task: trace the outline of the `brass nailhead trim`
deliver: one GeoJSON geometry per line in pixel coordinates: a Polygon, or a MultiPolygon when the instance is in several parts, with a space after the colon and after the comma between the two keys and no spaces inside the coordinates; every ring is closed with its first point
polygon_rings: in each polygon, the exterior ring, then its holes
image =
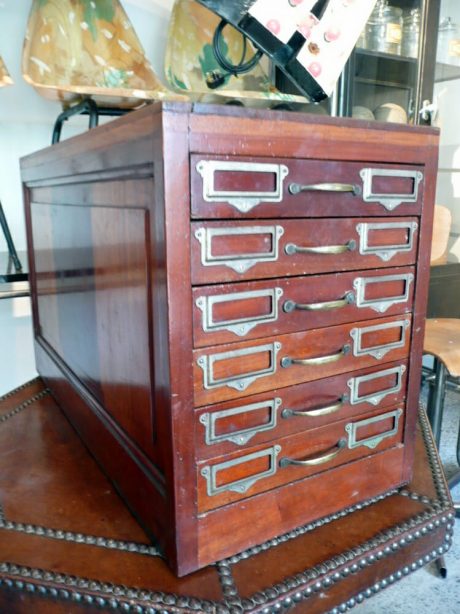
{"type": "MultiPolygon", "coordinates": [[[[451,511],[440,518],[435,518],[441,509],[451,509],[450,497],[438,460],[425,411],[420,407],[420,423],[433,478],[441,503],[405,489],[395,490],[309,524],[222,561],[216,565],[225,599],[225,604],[188,597],[130,588],[5,563],[0,564],[0,573],[18,575],[21,579],[0,577],[0,585],[49,597],[103,607],[108,606],[115,610],[140,614],[175,614],[185,608],[211,614],[237,614],[267,604],[262,610],[264,614],[276,613],[348,576],[437,529],[442,525],[446,525],[445,544],[435,550],[333,609],[329,614],[337,614],[345,612],[375,593],[442,555],[450,548],[454,515],[451,511]],[[396,493],[430,504],[430,508],[412,519],[382,533],[365,543],[324,563],[288,579],[265,591],[257,593],[248,599],[241,600],[235,585],[231,569],[231,565],[351,513],[396,493]],[[42,585],[40,581],[63,584],[65,588],[59,589],[42,585]],[[389,540],[394,541],[371,555],[366,553],[389,540]],[[134,604],[122,598],[149,601],[147,605],[134,604]],[[94,592],[103,592],[104,596],[82,593],[85,589],[94,592]],[[269,603],[283,594],[287,596],[275,604],[269,603]],[[300,587],[313,579],[317,580],[313,586],[300,587]],[[434,520],[421,528],[418,526],[430,519],[434,520]],[[152,603],[162,605],[153,608],[152,603]]],[[[145,545],[113,540],[6,521],[0,509],[0,527],[60,539],[83,542],[104,547],[114,547],[112,543],[128,545],[128,551],[137,552],[136,547],[151,548],[145,545]]],[[[45,389],[7,414],[9,419],[49,392],[45,389]]],[[[30,382],[15,390],[24,389],[30,382]]],[[[157,555],[146,551],[141,554],[157,555]]],[[[14,391],[5,396],[11,396],[14,391]]]]}

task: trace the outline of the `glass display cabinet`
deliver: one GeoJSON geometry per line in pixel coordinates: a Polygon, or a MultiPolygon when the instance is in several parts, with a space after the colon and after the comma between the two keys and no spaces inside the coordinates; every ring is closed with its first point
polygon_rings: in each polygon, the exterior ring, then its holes
{"type": "Polygon", "coordinates": [[[441,0],[390,0],[377,0],[375,7],[363,31],[338,85],[337,106],[336,111],[339,116],[351,116],[356,118],[403,123],[430,123],[430,114],[435,74],[436,48],[441,0]]]}
{"type": "MultiPolygon", "coordinates": [[[[434,107],[432,103],[435,82],[460,79],[460,21],[457,17],[458,11],[458,0],[377,0],[375,7],[340,78],[335,95],[318,105],[311,105],[309,110],[316,113],[353,117],[369,120],[430,124],[434,107]]],[[[283,91],[296,93],[290,84],[277,73],[276,84],[283,91]]]]}

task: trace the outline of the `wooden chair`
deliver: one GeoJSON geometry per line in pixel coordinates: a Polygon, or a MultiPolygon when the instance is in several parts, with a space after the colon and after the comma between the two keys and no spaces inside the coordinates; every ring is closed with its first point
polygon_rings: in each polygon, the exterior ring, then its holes
{"type": "MultiPolygon", "coordinates": [[[[460,377],[460,319],[450,318],[440,318],[438,319],[427,319],[424,343],[424,353],[434,356],[434,378],[430,386],[427,408],[428,415],[436,443],[439,449],[446,386],[448,374],[455,378],[460,377]]],[[[445,263],[447,259],[447,246],[451,224],[451,212],[445,207],[436,205],[435,209],[431,258],[431,265],[445,263]]],[[[460,469],[449,481],[449,489],[453,487],[460,482],[460,469]]],[[[457,460],[460,467],[460,429],[457,441],[457,460]]],[[[455,504],[456,514],[460,518],[460,502],[455,504]]]]}

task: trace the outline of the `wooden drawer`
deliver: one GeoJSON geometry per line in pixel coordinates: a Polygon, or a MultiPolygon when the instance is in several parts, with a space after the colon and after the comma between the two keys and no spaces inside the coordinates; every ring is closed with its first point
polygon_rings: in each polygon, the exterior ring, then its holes
{"type": "Polygon", "coordinates": [[[353,323],[316,330],[269,337],[263,339],[213,347],[194,351],[193,356],[195,406],[206,405],[250,394],[310,381],[383,363],[402,359],[409,354],[411,315],[405,315],[368,321],[358,325],[353,323]]]}
{"type": "Polygon", "coordinates": [[[248,450],[197,464],[198,502],[199,513],[222,506],[229,503],[332,468],[394,446],[402,442],[403,428],[403,409],[399,406],[382,412],[375,412],[354,420],[346,420],[277,440],[270,445],[254,447],[248,450]]]}
{"type": "Polygon", "coordinates": [[[245,339],[259,338],[265,336],[312,329],[349,322],[375,318],[377,314],[391,315],[410,311],[412,307],[415,268],[410,267],[313,276],[234,284],[217,285],[193,288],[193,326],[195,347],[199,347],[245,339]]]}
{"type": "Polygon", "coordinates": [[[416,218],[372,218],[350,219],[285,220],[244,222],[196,222],[192,224],[191,253],[192,284],[201,284],[246,280],[365,269],[375,269],[390,266],[400,266],[412,264],[416,261],[418,232],[418,224],[416,218]]]}
{"type": "Polygon", "coordinates": [[[406,395],[407,369],[407,361],[392,363],[318,380],[265,393],[206,407],[196,411],[195,442],[196,458],[200,460],[215,457],[306,430],[312,429],[373,411],[377,407],[381,409],[389,406],[403,403],[406,395]]]}
{"type": "Polygon", "coordinates": [[[283,159],[253,158],[191,155],[191,202],[193,218],[215,218],[312,217],[407,215],[420,214],[423,198],[423,167],[413,166],[287,158],[283,159]]]}

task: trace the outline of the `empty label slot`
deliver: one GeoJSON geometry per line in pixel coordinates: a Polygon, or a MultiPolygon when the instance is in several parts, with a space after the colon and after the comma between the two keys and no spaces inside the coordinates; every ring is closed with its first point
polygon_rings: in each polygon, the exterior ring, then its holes
{"type": "Polygon", "coordinates": [[[248,461],[245,456],[241,459],[238,459],[239,463],[216,471],[216,487],[219,489],[235,482],[252,478],[270,471],[271,467],[271,457],[265,455],[258,458],[254,458],[248,461]]]}
{"type": "Polygon", "coordinates": [[[383,229],[369,228],[367,236],[367,243],[368,247],[373,248],[408,245],[410,238],[410,229],[406,227],[402,228],[387,228],[383,229]]]}
{"type": "Polygon", "coordinates": [[[362,425],[358,424],[356,428],[356,443],[359,445],[364,440],[365,440],[386,434],[393,431],[395,427],[395,419],[393,415],[385,418],[376,420],[377,421],[362,425]]]}
{"type": "Polygon", "coordinates": [[[264,372],[268,370],[272,367],[272,354],[268,351],[260,352],[247,355],[240,355],[230,358],[215,361],[213,371],[214,379],[218,381],[230,379],[236,379],[253,373],[264,372]]]}
{"type": "Polygon", "coordinates": [[[238,255],[254,255],[271,254],[274,249],[273,241],[274,237],[269,233],[259,233],[241,235],[237,234],[229,234],[215,235],[212,237],[211,250],[211,257],[218,258],[232,257],[238,255]]]}
{"type": "Polygon", "coordinates": [[[375,175],[372,180],[371,189],[373,194],[390,195],[396,194],[401,195],[412,195],[415,191],[415,177],[383,176],[375,175]]]}
{"type": "Polygon", "coordinates": [[[214,174],[214,188],[216,192],[225,192],[264,193],[275,192],[277,188],[277,174],[270,172],[258,172],[230,170],[216,170],[214,174]]]}
{"type": "MultiPolygon", "coordinates": [[[[376,280],[365,284],[364,299],[369,301],[379,299],[385,299],[398,298],[404,296],[406,292],[406,280],[402,279],[390,281],[385,281],[383,277],[382,281],[376,280]]],[[[363,281],[366,281],[365,277],[363,281]]]]}
{"type": "Polygon", "coordinates": [[[363,331],[361,335],[361,348],[364,350],[386,345],[398,344],[403,341],[404,330],[402,326],[393,326],[388,328],[367,332],[363,331]]]}
{"type": "Polygon", "coordinates": [[[380,376],[378,374],[373,380],[361,381],[359,384],[358,391],[359,397],[364,397],[383,391],[393,389],[398,385],[399,377],[397,371],[392,373],[380,376]]]}
{"type": "Polygon", "coordinates": [[[269,425],[272,421],[273,411],[272,407],[268,406],[255,409],[250,411],[232,415],[220,417],[215,423],[215,435],[219,438],[223,438],[227,435],[246,430],[250,430],[269,425]]]}
{"type": "Polygon", "coordinates": [[[255,319],[271,315],[274,310],[273,300],[271,296],[266,296],[252,297],[240,299],[233,299],[230,295],[229,299],[222,302],[216,302],[213,304],[212,321],[216,324],[249,319],[255,319]]]}

